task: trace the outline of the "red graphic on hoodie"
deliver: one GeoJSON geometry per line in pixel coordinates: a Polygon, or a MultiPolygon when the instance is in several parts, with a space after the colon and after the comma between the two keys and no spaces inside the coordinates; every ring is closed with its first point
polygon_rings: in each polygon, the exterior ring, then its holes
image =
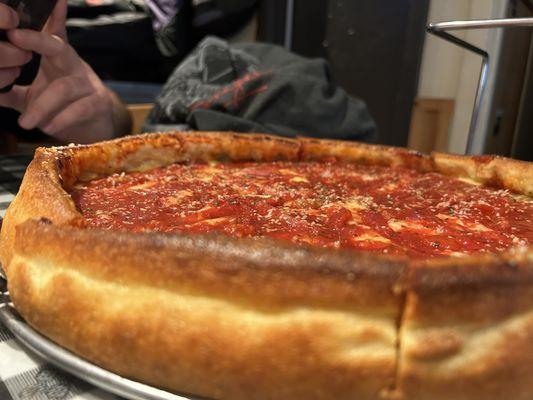
{"type": "Polygon", "coordinates": [[[189,107],[189,111],[193,111],[197,109],[206,109],[223,107],[223,109],[231,112],[236,111],[245,100],[257,94],[264,92],[268,89],[268,85],[265,82],[267,76],[271,75],[271,71],[255,71],[245,75],[231,84],[222,88],[214,94],[208,99],[195,102],[189,107]]]}

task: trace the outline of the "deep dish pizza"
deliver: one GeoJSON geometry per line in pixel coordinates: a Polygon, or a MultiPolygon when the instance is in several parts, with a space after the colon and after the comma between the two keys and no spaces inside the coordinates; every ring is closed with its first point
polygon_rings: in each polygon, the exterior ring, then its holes
{"type": "Polygon", "coordinates": [[[20,192],[7,213],[2,231],[1,257],[16,307],[31,325],[60,344],[110,370],[169,390],[222,399],[530,399],[533,393],[533,165],[496,157],[466,157],[438,154],[427,156],[401,149],[333,141],[215,133],[176,133],[147,135],[92,145],[39,150],[27,171],[20,192]]]}

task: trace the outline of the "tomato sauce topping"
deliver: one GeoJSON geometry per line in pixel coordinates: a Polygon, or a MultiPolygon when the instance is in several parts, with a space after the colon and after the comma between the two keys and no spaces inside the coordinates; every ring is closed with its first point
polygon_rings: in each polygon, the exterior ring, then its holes
{"type": "Polygon", "coordinates": [[[173,232],[220,232],[235,237],[267,237],[322,247],[351,249],[427,258],[483,252],[498,252],[513,246],[527,246],[533,243],[533,201],[529,198],[512,194],[508,191],[486,188],[435,173],[421,173],[410,169],[355,165],[338,162],[271,162],[267,163],[176,164],[144,172],[122,173],[76,185],[71,194],[88,226],[115,230],[173,232]]]}

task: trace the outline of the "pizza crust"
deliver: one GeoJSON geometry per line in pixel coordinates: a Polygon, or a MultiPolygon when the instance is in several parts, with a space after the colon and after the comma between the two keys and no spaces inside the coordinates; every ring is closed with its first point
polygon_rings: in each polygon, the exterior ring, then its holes
{"type": "Polygon", "coordinates": [[[505,253],[451,260],[442,259],[416,263],[410,266],[406,298],[399,335],[401,342],[399,365],[398,391],[407,399],[508,399],[530,399],[533,392],[533,384],[530,378],[533,373],[533,255],[530,249],[516,249],[505,253]]]}
{"type": "Polygon", "coordinates": [[[434,152],[432,155],[436,171],[450,176],[468,178],[485,185],[508,189],[521,194],[532,197],[533,195],[533,172],[532,163],[495,156],[464,156],[434,152]]]}
{"type": "Polygon", "coordinates": [[[212,398],[251,399],[330,398],[332,392],[338,399],[372,399],[394,381],[396,358],[396,318],[402,298],[393,292],[392,287],[400,278],[403,265],[385,260],[380,266],[367,257],[355,262],[350,254],[338,254],[332,258],[328,252],[280,246],[274,242],[270,244],[216,237],[121,233],[112,236],[107,232],[66,227],[35,221],[28,221],[17,228],[17,242],[9,270],[10,290],[16,307],[31,325],[57,342],[96,363],[124,375],[175,391],[188,392],[212,398]]]}
{"type": "Polygon", "coordinates": [[[413,262],[405,258],[393,259],[382,255],[308,248],[266,239],[233,239],[218,235],[175,235],[102,231],[78,227],[81,216],[66,191],[79,180],[88,180],[118,172],[140,171],[181,161],[224,161],[321,160],[333,158],[348,162],[406,167],[465,178],[532,196],[533,165],[501,158],[488,159],[436,154],[429,156],[403,149],[354,143],[312,139],[285,139],[258,134],[178,133],[137,136],[88,146],[39,149],[25,176],[20,192],[7,212],[1,234],[0,257],[8,275],[11,295],[19,312],[35,328],[67,348],[112,371],[171,390],[224,399],[436,399],[441,398],[478,399],[530,398],[533,390],[530,378],[533,374],[533,249],[515,248],[501,254],[413,262]]]}

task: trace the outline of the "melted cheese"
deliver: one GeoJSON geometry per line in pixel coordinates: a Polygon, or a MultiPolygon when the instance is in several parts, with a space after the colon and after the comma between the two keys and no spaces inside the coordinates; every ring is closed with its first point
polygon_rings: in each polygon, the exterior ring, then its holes
{"type": "Polygon", "coordinates": [[[367,210],[374,204],[372,198],[368,196],[352,196],[345,202],[341,204],[346,208],[351,211],[356,211],[367,210]]]}
{"type": "Polygon", "coordinates": [[[371,233],[367,232],[357,236],[354,237],[350,239],[355,242],[366,241],[377,242],[389,244],[391,243],[391,240],[378,234],[378,233],[373,232],[371,233]]]}
{"type": "Polygon", "coordinates": [[[428,234],[432,234],[437,233],[435,229],[432,229],[422,224],[422,222],[409,220],[402,220],[392,219],[388,221],[388,225],[392,230],[396,232],[400,232],[404,230],[408,230],[415,231],[419,233],[428,234]]]}
{"type": "Polygon", "coordinates": [[[157,182],[146,182],[144,183],[129,187],[128,190],[146,190],[151,188],[155,186],[157,182]]]}
{"type": "Polygon", "coordinates": [[[439,213],[437,216],[439,219],[446,220],[447,222],[455,224],[474,232],[489,232],[493,230],[478,222],[473,222],[461,220],[461,219],[454,216],[447,215],[439,213]]]}

